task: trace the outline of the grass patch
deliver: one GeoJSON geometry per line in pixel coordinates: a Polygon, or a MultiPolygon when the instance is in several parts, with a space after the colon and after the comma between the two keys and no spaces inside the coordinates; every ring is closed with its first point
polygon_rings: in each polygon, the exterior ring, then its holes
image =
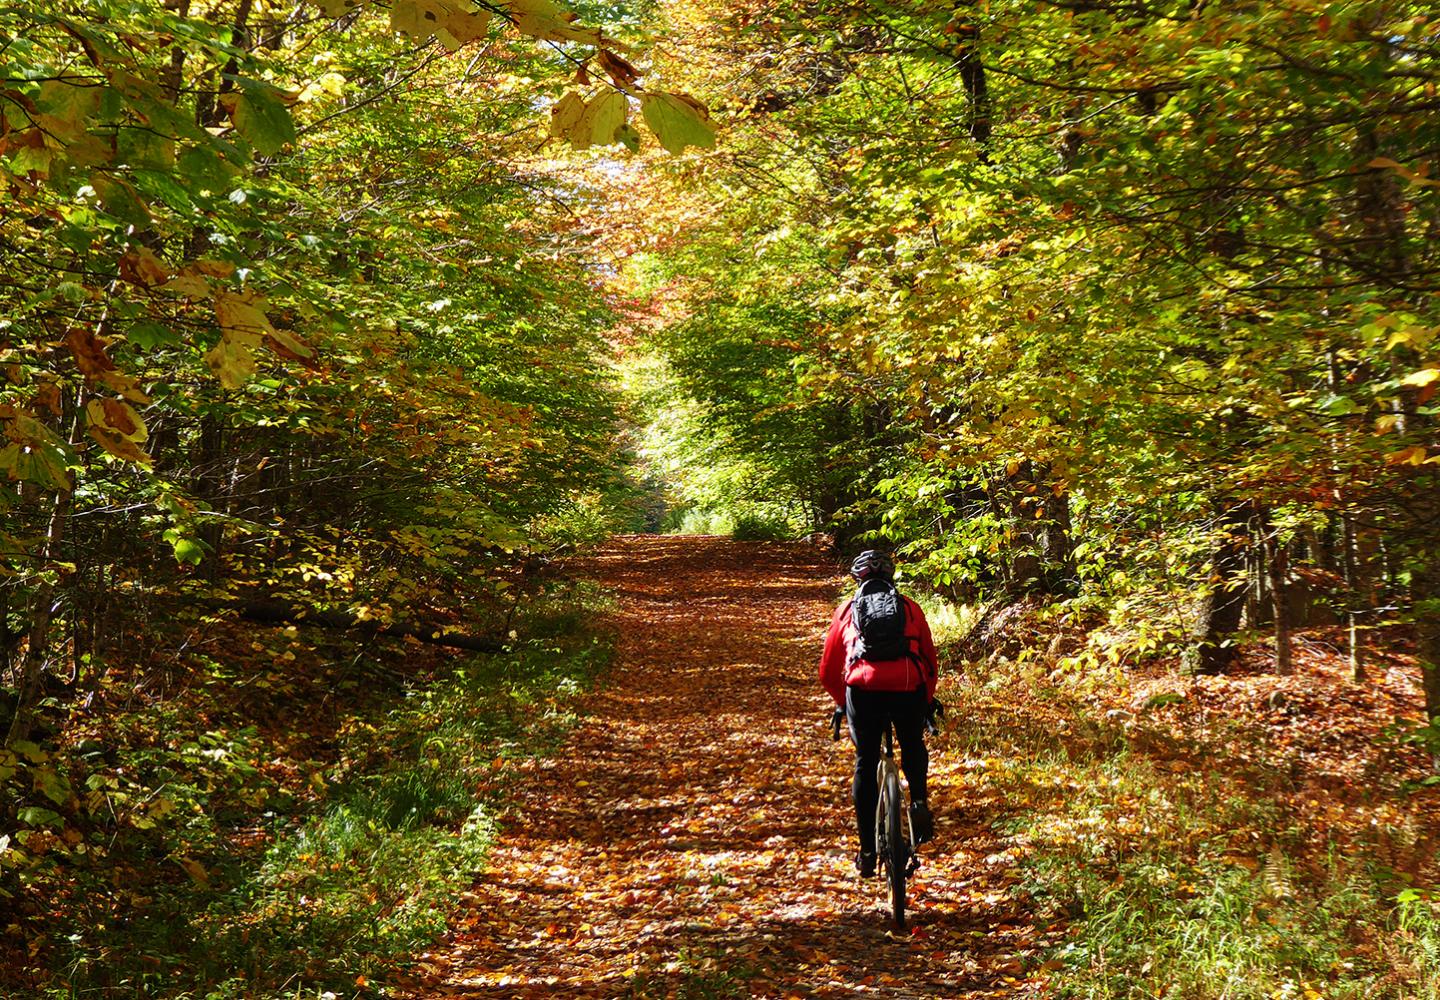
{"type": "MultiPolygon", "coordinates": [[[[1440,1000],[1440,905],[1432,891],[1386,866],[1385,837],[1406,837],[1402,824],[1387,832],[1347,818],[1344,802],[1296,801],[1283,778],[1227,765],[1222,746],[1186,746],[1089,716],[1083,706],[1051,688],[1042,699],[1012,676],[1004,683],[993,673],[981,679],[953,681],[946,688],[961,710],[950,716],[963,722],[948,738],[966,749],[966,793],[1009,810],[995,823],[1007,842],[1021,890],[1042,929],[1063,931],[1060,944],[1032,953],[1032,966],[1047,970],[1056,996],[1083,1000],[1298,1000],[1380,998],[1395,1000],[1440,1000]]],[[[1232,731],[1216,726],[1220,739],[1232,731]]]]}
{"type": "MultiPolygon", "coordinates": [[[[244,817],[232,806],[213,815],[195,798],[158,817],[150,856],[158,869],[143,888],[115,890],[101,922],[54,945],[56,972],[29,996],[254,998],[354,994],[357,984],[384,984],[396,963],[442,933],[453,899],[481,867],[506,803],[515,761],[556,752],[578,717],[579,700],[609,663],[610,643],[587,630],[599,598],[589,589],[538,602],[516,624],[522,634],[544,636],[503,655],[464,659],[377,711],[359,712],[343,721],[323,761],[304,761],[296,778],[305,795],[271,779],[256,787],[253,801],[267,805],[264,815],[244,817]]],[[[234,757],[249,775],[273,748],[249,729],[221,747],[196,745],[195,761],[211,765],[234,757]]],[[[139,885],[140,873],[71,872],[81,892],[106,893],[105,881],[139,885]]],[[[208,778],[183,771],[183,762],[169,749],[162,768],[153,775],[203,789],[208,778]]]]}

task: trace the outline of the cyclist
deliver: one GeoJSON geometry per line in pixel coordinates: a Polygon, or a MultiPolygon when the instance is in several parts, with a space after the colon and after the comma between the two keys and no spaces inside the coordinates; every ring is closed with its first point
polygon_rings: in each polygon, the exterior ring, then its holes
{"type": "Polygon", "coordinates": [[[854,561],[849,571],[861,586],[856,597],[843,603],[835,612],[819,664],[819,679],[847,720],[855,751],[853,797],[860,848],[856,863],[863,878],[875,874],[875,813],[878,801],[877,772],[885,727],[893,722],[901,753],[901,766],[909,785],[911,801],[910,820],[915,841],[920,844],[933,838],[933,822],[927,802],[928,755],[924,740],[926,724],[938,707],[934,699],[938,669],[936,652],[927,620],[917,603],[894,592],[894,562],[886,552],[866,549],[854,561]],[[864,605],[862,612],[873,615],[875,607],[895,609],[903,615],[903,641],[898,645],[879,645],[882,658],[866,655],[867,636],[875,632],[856,610],[857,599],[864,605]],[[897,600],[876,604],[864,595],[874,592],[894,595],[897,600]]]}

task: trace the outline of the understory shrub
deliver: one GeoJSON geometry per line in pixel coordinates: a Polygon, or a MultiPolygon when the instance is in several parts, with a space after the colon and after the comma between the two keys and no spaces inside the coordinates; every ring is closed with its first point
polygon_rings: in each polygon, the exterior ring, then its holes
{"type": "MultiPolygon", "coordinates": [[[[514,762],[555,752],[578,717],[578,702],[610,661],[610,643],[589,629],[601,598],[591,586],[570,584],[523,607],[514,621],[518,634],[538,636],[501,654],[468,657],[385,706],[372,702],[345,718],[320,760],[282,761],[262,730],[250,729],[224,741],[214,734],[179,743],[180,750],[119,751],[134,763],[146,759],[152,796],[174,802],[143,832],[125,827],[108,834],[120,846],[143,835],[163,845],[157,855],[134,843],[103,862],[68,873],[86,902],[88,916],[54,947],[51,978],[30,996],[96,997],[122,995],[220,1000],[318,995],[325,990],[354,992],[356,982],[383,984],[397,959],[418,951],[443,930],[452,901],[482,864],[507,799],[514,762]],[[210,807],[205,794],[229,774],[248,781],[221,811],[210,807]],[[267,761],[295,774],[291,781],[257,776],[251,761],[267,761]],[[148,874],[133,866],[152,856],[148,874]]],[[[188,721],[175,716],[172,731],[188,721]]]]}

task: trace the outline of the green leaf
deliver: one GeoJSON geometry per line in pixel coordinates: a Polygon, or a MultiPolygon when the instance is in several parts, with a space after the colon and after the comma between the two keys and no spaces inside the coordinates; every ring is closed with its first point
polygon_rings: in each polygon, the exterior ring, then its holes
{"type": "Polygon", "coordinates": [[[642,97],[642,113],[647,125],[666,149],[673,154],[678,154],[688,146],[711,148],[715,147],[716,130],[703,106],[686,97],[665,93],[652,93],[642,97]]]}
{"type": "Polygon", "coordinates": [[[21,740],[13,743],[11,749],[24,756],[33,763],[43,763],[49,759],[49,755],[33,742],[26,740],[21,740]]]}
{"type": "Polygon", "coordinates": [[[178,174],[198,189],[218,193],[229,189],[238,172],[219,151],[207,145],[187,148],[177,157],[178,174]]]}
{"type": "Polygon", "coordinates": [[[105,87],[97,84],[93,78],[73,77],[46,81],[41,86],[38,103],[42,110],[72,125],[81,125],[86,118],[95,114],[100,108],[105,87]]]}
{"type": "Polygon", "coordinates": [[[231,117],[238,132],[262,155],[273,155],[296,138],[294,123],[278,88],[263,82],[237,77],[241,90],[235,101],[231,117]]]}
{"type": "Polygon", "coordinates": [[[35,770],[33,777],[35,788],[57,805],[62,805],[70,798],[72,791],[71,786],[67,778],[57,772],[52,768],[47,766],[35,770]]]}
{"type": "Polygon", "coordinates": [[[104,211],[122,222],[138,227],[148,227],[153,221],[148,207],[131,184],[127,181],[106,173],[96,171],[91,174],[91,185],[95,190],[104,211]]]}
{"type": "Polygon", "coordinates": [[[174,554],[177,561],[181,563],[187,563],[191,565],[198,565],[204,558],[204,548],[202,543],[193,539],[184,538],[176,540],[173,544],[174,554]]]}
{"type": "Polygon", "coordinates": [[[161,346],[177,346],[180,342],[180,338],[174,330],[158,322],[142,319],[125,330],[125,338],[132,344],[143,349],[150,349],[161,346]]]}
{"type": "Polygon", "coordinates": [[[1361,408],[1351,398],[1332,394],[1322,401],[1321,410],[1329,416],[1343,416],[1361,412],[1361,408]]]}
{"type": "Polygon", "coordinates": [[[46,808],[34,806],[28,806],[19,810],[18,815],[19,820],[33,827],[46,827],[60,824],[62,819],[59,813],[46,808]]]}

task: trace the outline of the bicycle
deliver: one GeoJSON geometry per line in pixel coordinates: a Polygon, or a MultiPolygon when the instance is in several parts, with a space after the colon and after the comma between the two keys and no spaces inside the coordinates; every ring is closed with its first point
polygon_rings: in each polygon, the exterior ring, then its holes
{"type": "MultiPolygon", "coordinates": [[[[876,853],[878,866],[883,869],[892,915],[898,928],[906,928],[905,913],[907,898],[906,880],[918,869],[919,860],[909,819],[908,789],[901,783],[899,767],[895,761],[893,747],[894,724],[888,721],[883,736],[882,753],[877,770],[879,796],[876,813],[876,853]]],[[[843,709],[836,709],[832,716],[832,741],[838,741],[840,728],[845,716],[843,709]]],[[[940,732],[934,715],[926,719],[926,732],[932,736],[940,732]]]]}

